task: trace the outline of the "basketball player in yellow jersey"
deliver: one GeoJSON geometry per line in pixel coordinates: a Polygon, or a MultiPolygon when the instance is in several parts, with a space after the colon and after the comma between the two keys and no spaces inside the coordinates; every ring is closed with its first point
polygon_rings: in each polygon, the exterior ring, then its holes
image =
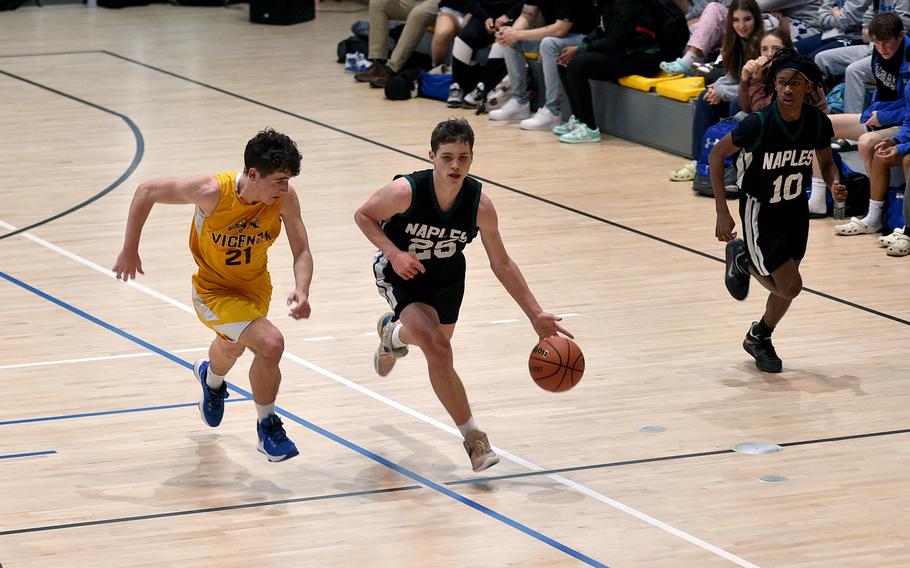
{"type": "Polygon", "coordinates": [[[267,250],[279,235],[283,221],[292,253],[296,287],[287,298],[291,317],[298,319],[310,316],[309,291],[313,268],[306,229],[301,217],[298,197],[288,179],[299,174],[301,155],[291,138],[266,128],[248,142],[244,151],[244,172],[226,172],[215,175],[183,178],[159,178],[142,183],[136,191],[130,208],[123,247],[113,268],[117,278],[126,281],[143,272],[138,250],[141,231],[154,203],[195,204],[196,208],[190,229],[189,246],[199,269],[193,277],[193,303],[200,320],[217,334],[209,349],[209,359],[195,362],[194,372],[202,387],[203,395],[199,404],[200,414],[207,425],[217,427],[222,420],[227,392],[225,376],[247,347],[255,354],[249,374],[257,415],[258,450],[275,463],[299,454],[295,444],[288,438],[273,408],[281,378],[279,364],[284,348],[284,340],[279,330],[267,319],[272,289],[267,266],[267,250]]]}

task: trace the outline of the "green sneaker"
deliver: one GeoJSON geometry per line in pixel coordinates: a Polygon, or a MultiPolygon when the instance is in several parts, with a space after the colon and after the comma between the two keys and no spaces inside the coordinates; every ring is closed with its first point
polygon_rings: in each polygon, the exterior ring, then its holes
{"type": "Polygon", "coordinates": [[[574,115],[570,115],[569,121],[559,126],[554,127],[552,130],[553,133],[560,136],[567,134],[571,132],[576,128],[579,123],[576,119],[574,115]]]}
{"type": "Polygon", "coordinates": [[[574,144],[585,143],[600,143],[600,132],[599,128],[592,130],[582,123],[578,123],[575,130],[560,136],[559,140],[564,143],[574,144]]]}

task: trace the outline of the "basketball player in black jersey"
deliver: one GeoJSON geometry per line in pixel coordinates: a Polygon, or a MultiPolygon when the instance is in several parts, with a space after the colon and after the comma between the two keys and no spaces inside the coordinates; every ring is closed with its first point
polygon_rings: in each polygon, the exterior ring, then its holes
{"type": "Polygon", "coordinates": [[[830,141],[833,134],[830,120],[820,110],[805,103],[805,93],[821,80],[821,73],[812,60],[784,49],[768,63],[766,90],[774,95],[771,105],[747,116],[737,128],[720,140],[711,152],[709,162],[717,212],[716,238],[727,242],[725,284],[731,295],[738,300],[744,300],[748,293],[750,274],[770,292],[762,318],[750,327],[742,346],[755,360],[757,368],[763,372],[776,373],[782,371],[782,363],[771,342],[771,334],[803,286],[798,266],[806,251],[809,217],[807,196],[804,189],[810,183],[813,154],[818,160],[824,180],[838,201],[846,197],[846,188],[839,182],[839,174],[831,156],[830,141]],[[726,205],[723,175],[723,159],[736,152],[741,216],[745,240],[736,238],[735,223],[726,205]]]}
{"type": "Polygon", "coordinates": [[[561,318],[542,310],[514,261],[509,257],[500,236],[496,211],[477,180],[467,177],[473,158],[474,133],[465,119],[449,119],[438,124],[432,132],[429,156],[434,168],[399,176],[371,196],[356,212],[355,221],[367,238],[379,249],[374,258],[373,271],[380,294],[386,298],[393,311],[383,315],[376,326],[381,341],[374,357],[375,371],[382,376],[388,375],[397,359],[407,354],[408,344],[418,346],[426,357],[431,384],[437,396],[461,432],[474,471],[481,471],[500,461],[473,417],[463,384],[454,368],[451,342],[464,291],[465,261],[462,250],[479,232],[494,274],[528,317],[536,334],[542,339],[559,333],[574,337],[558,323],[561,318]]]}

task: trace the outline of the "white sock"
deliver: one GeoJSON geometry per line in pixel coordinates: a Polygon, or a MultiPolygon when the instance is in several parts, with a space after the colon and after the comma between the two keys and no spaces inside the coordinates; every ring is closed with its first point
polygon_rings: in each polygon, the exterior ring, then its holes
{"type": "Polygon", "coordinates": [[[881,225],[881,220],[884,203],[884,201],[870,200],[868,213],[861,221],[868,226],[877,227],[881,225]]]}
{"type": "Polygon", "coordinates": [[[457,426],[465,440],[467,435],[471,431],[479,429],[473,417],[473,415],[465,424],[457,426]]]}
{"type": "Polygon", "coordinates": [[[811,194],[809,200],[809,211],[815,213],[823,213],[827,210],[826,199],[826,185],[823,179],[815,177],[812,177],[811,184],[811,194]]]}
{"type": "Polygon", "coordinates": [[[275,414],[274,407],[274,403],[265,405],[261,405],[257,403],[255,406],[257,414],[258,419],[260,422],[271,415],[275,414]]]}
{"type": "Polygon", "coordinates": [[[391,335],[391,344],[394,349],[398,349],[404,347],[406,344],[401,341],[399,335],[400,331],[403,327],[400,322],[395,324],[395,326],[391,335]]]}
{"type": "Polygon", "coordinates": [[[682,56],[683,61],[691,66],[696,62],[701,63],[701,58],[695,54],[695,52],[687,50],[683,57],[682,56]]]}
{"type": "Polygon", "coordinates": [[[206,373],[206,382],[207,386],[214,390],[220,389],[225,380],[225,375],[218,375],[213,372],[210,365],[209,366],[206,373]]]}

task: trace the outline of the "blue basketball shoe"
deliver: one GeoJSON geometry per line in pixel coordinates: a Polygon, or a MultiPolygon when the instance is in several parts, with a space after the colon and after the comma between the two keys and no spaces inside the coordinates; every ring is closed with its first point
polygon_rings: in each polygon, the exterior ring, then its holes
{"type": "Polygon", "coordinates": [[[279,462],[293,457],[299,454],[297,447],[287,436],[279,417],[273,414],[257,423],[257,431],[259,439],[258,449],[261,453],[265,454],[269,461],[274,462],[279,462]]]}
{"type": "Polygon", "coordinates": [[[216,427],[220,425],[224,414],[224,399],[228,398],[229,394],[227,390],[226,382],[222,384],[219,389],[213,389],[207,385],[206,380],[207,373],[209,366],[209,360],[202,359],[195,362],[193,368],[194,374],[201,385],[203,394],[198,406],[203,420],[209,427],[216,427]]]}

